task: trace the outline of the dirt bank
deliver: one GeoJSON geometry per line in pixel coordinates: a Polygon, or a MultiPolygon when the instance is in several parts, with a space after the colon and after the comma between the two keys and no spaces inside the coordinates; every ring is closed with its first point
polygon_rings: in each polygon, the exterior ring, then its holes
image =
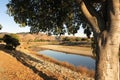
{"type": "Polygon", "coordinates": [[[90,47],[84,47],[74,46],[70,46],[56,45],[42,45],[38,47],[43,48],[59,51],[69,53],[83,55],[88,56],[92,56],[92,51],[90,47]]]}

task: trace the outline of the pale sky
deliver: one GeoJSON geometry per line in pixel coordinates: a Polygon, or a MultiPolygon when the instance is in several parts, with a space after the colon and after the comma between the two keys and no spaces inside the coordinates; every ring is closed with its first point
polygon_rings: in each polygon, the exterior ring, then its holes
{"type": "Polygon", "coordinates": [[[1,31],[0,29],[0,32],[8,32],[12,33],[25,32],[29,32],[29,30],[30,32],[29,27],[28,27],[22,28],[18,26],[20,25],[15,23],[13,18],[7,14],[5,13],[7,13],[7,9],[6,5],[8,2],[8,0],[0,0],[0,23],[3,27],[1,31]]]}
{"type": "MultiPolygon", "coordinates": [[[[0,23],[3,27],[1,31],[0,29],[0,32],[5,32],[14,33],[25,32],[29,32],[30,31],[30,27],[21,27],[23,28],[19,27],[19,24],[16,24],[14,21],[13,17],[9,16],[7,13],[7,9],[6,4],[7,4],[9,0],[0,0],[0,23]]],[[[80,32],[75,35],[77,36],[85,36],[85,34],[83,34],[83,29],[82,28],[77,32],[80,32]]]]}

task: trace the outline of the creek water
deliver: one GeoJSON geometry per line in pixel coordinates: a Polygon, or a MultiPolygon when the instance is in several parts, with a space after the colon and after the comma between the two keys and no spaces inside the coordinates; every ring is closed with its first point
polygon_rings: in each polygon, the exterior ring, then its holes
{"type": "Polygon", "coordinates": [[[69,62],[69,63],[74,65],[77,66],[82,66],[86,67],[90,69],[93,69],[94,71],[95,67],[95,60],[93,58],[85,56],[73,54],[69,54],[67,53],[61,52],[50,50],[42,50],[44,51],[40,51],[39,54],[42,54],[56,59],[60,61],[62,61],[69,62]]]}

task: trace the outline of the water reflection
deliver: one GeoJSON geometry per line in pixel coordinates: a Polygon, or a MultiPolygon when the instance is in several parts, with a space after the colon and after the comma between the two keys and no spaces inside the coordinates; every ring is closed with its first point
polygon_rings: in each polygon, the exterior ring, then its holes
{"type": "Polygon", "coordinates": [[[72,54],[68,54],[61,52],[59,52],[51,50],[43,50],[45,51],[41,51],[38,53],[43,54],[56,59],[62,61],[66,61],[76,66],[80,66],[78,65],[84,66],[90,69],[95,69],[95,60],[90,57],[83,56],[79,55],[72,54]]]}

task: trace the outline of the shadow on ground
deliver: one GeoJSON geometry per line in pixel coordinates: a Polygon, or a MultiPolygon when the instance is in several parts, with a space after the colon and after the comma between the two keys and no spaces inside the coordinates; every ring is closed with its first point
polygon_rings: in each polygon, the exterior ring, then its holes
{"type": "Polygon", "coordinates": [[[28,67],[34,71],[34,73],[36,73],[37,74],[45,80],[58,80],[52,76],[49,76],[36,68],[35,65],[30,64],[30,61],[37,62],[37,63],[41,63],[42,65],[42,62],[41,61],[36,59],[32,57],[31,56],[19,51],[13,51],[4,49],[5,45],[4,44],[0,44],[0,50],[1,50],[13,56],[14,57],[20,62],[24,65],[28,67]]]}

